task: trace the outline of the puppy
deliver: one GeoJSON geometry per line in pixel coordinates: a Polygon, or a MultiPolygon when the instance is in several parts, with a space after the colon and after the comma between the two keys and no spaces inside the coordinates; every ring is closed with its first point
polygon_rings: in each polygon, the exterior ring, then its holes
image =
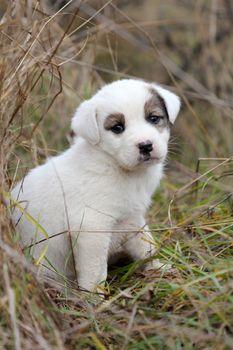
{"type": "Polygon", "coordinates": [[[56,157],[51,158],[44,164],[33,169],[12,191],[14,207],[12,217],[20,234],[23,247],[31,246],[31,254],[43,268],[45,274],[58,278],[62,276],[68,279],[77,280],[79,287],[92,291],[106,280],[108,262],[116,259],[123,254],[129,255],[133,260],[142,259],[152,256],[155,252],[152,238],[146,225],[144,217],[154,191],[158,185],[163,174],[163,165],[167,156],[170,124],[174,123],[180,108],[180,100],[175,94],[157,85],[130,79],[117,81],[103,87],[89,100],[82,103],[77,110],[72,120],[72,128],[75,133],[75,142],[67,151],[56,157]],[[37,242],[44,239],[42,243],[37,242]]]}

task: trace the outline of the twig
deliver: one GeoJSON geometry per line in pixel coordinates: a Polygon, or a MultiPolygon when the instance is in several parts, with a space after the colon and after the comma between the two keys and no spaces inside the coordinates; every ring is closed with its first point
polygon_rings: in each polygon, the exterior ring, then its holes
{"type": "MultiPolygon", "coordinates": [[[[190,225],[182,226],[184,225],[176,226],[170,226],[154,229],[150,229],[149,231],[153,233],[158,232],[174,231],[174,230],[199,228],[212,227],[228,224],[233,224],[233,219],[229,220],[228,220],[216,222],[216,221],[205,223],[201,223],[198,225],[190,225]]],[[[36,245],[44,242],[61,235],[66,234],[69,232],[72,233],[97,233],[95,234],[102,233],[109,233],[109,231],[107,230],[85,230],[81,229],[77,231],[64,231],[54,234],[47,238],[42,239],[33,243],[33,244],[24,247],[23,250],[29,249],[36,245]]],[[[135,233],[135,235],[143,232],[143,229],[137,230],[128,230],[124,229],[122,230],[118,229],[120,230],[111,230],[111,233],[115,234],[116,233],[135,233]]]]}
{"type": "Polygon", "coordinates": [[[14,291],[11,287],[10,285],[10,281],[8,272],[8,268],[6,264],[4,264],[3,267],[3,274],[5,282],[6,290],[8,295],[9,309],[13,331],[14,337],[14,345],[16,350],[21,350],[20,334],[16,318],[15,302],[15,298],[14,291]]]}

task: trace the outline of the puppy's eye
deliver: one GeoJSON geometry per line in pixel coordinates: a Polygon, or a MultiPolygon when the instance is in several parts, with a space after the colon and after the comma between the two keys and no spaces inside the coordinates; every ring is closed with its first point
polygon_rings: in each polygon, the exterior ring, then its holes
{"type": "Polygon", "coordinates": [[[123,124],[119,122],[120,123],[116,123],[115,125],[110,128],[112,129],[110,129],[113,133],[118,134],[122,133],[125,129],[124,125],[123,124]]]}
{"type": "Polygon", "coordinates": [[[152,113],[148,115],[146,119],[146,120],[152,124],[159,124],[159,123],[163,118],[162,116],[158,116],[154,114],[153,115],[152,113]]]}

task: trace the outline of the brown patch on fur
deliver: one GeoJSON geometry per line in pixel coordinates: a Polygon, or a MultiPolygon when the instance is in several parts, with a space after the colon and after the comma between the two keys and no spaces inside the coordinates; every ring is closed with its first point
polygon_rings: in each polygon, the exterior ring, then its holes
{"type": "Polygon", "coordinates": [[[146,118],[151,114],[153,114],[157,116],[162,117],[162,119],[160,123],[155,125],[155,126],[164,127],[168,126],[168,124],[169,120],[167,110],[164,101],[158,93],[152,88],[149,89],[149,90],[152,96],[151,97],[145,104],[144,109],[145,114],[145,118],[146,118]]]}
{"type": "Polygon", "coordinates": [[[123,123],[121,124],[125,125],[125,118],[123,114],[121,113],[115,113],[110,115],[105,119],[104,123],[104,127],[106,130],[110,130],[112,127],[118,123],[123,123]]]}

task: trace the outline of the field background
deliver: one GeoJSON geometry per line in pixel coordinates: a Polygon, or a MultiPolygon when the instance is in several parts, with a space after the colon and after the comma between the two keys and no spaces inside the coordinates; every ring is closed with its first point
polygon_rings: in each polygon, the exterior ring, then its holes
{"type": "Polygon", "coordinates": [[[156,349],[213,349],[224,350],[233,349],[233,269],[232,252],[233,202],[232,198],[233,154],[233,2],[229,0],[177,0],[47,1],[2,1],[0,8],[0,349],[128,349],[133,350],[156,349]],[[11,188],[31,168],[43,162],[48,156],[56,154],[67,148],[72,139],[70,120],[79,103],[90,96],[105,83],[124,77],[136,77],[158,82],[176,92],[182,99],[182,110],[172,131],[166,175],[159,190],[155,194],[147,219],[153,232],[158,251],[157,257],[175,267],[169,274],[159,271],[140,272],[135,265],[118,266],[110,270],[105,301],[73,289],[73,297],[65,297],[51,284],[41,285],[31,263],[26,261],[17,242],[18,238],[7,217],[4,199],[11,188]]]}

